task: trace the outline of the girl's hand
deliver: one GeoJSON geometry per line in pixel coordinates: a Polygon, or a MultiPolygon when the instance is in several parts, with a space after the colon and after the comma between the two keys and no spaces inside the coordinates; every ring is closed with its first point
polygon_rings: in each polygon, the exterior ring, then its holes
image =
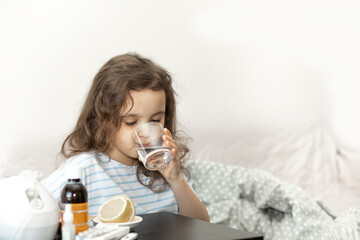
{"type": "Polygon", "coordinates": [[[171,153],[173,157],[172,161],[164,168],[159,170],[164,177],[165,177],[167,181],[172,181],[177,179],[181,176],[180,171],[180,165],[179,160],[177,157],[177,148],[174,140],[173,140],[171,132],[168,129],[164,128],[164,132],[163,139],[164,145],[170,148],[171,153]]]}

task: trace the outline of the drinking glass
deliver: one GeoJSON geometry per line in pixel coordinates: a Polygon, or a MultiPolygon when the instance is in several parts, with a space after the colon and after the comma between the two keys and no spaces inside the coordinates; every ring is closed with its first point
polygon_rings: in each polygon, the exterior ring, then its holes
{"type": "Polygon", "coordinates": [[[167,166],[172,159],[171,149],[163,144],[163,128],[162,124],[153,122],[148,123],[142,124],[135,128],[132,134],[132,138],[134,145],[141,160],[146,168],[150,170],[158,170],[163,168],[167,166]]]}

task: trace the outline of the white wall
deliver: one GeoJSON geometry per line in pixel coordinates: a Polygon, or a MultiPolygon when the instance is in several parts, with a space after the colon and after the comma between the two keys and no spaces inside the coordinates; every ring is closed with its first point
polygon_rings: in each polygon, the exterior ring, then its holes
{"type": "Polygon", "coordinates": [[[351,148],[359,149],[360,115],[357,106],[360,98],[358,94],[360,75],[360,3],[356,1],[322,1],[318,0],[304,1],[211,1],[207,0],[189,1],[75,1],[0,1],[0,104],[1,111],[0,162],[7,163],[15,162],[22,158],[45,159],[57,153],[63,139],[73,126],[92,79],[99,68],[110,58],[118,54],[134,51],[151,58],[169,70],[173,75],[180,98],[179,109],[180,119],[190,136],[205,124],[217,126],[223,125],[227,128],[236,124],[274,119],[299,119],[307,117],[321,118],[329,126],[341,145],[351,148]]]}

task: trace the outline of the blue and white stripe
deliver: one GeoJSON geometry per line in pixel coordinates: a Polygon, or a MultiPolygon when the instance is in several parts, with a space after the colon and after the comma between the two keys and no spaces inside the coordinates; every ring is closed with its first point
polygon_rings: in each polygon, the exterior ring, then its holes
{"type": "MultiPolygon", "coordinates": [[[[125,194],[133,200],[136,208],[136,214],[142,214],[155,212],[166,211],[177,213],[178,207],[173,191],[170,189],[159,193],[155,193],[138,182],[136,174],[136,166],[127,166],[110,159],[106,154],[82,153],[69,159],[58,169],[48,177],[41,182],[59,202],[61,191],[67,180],[64,173],[64,166],[69,164],[80,165],[83,167],[83,176],[82,181],[86,187],[88,192],[89,212],[89,216],[96,216],[99,207],[108,199],[113,196],[120,194],[125,194]]],[[[150,180],[143,176],[141,177],[146,181],[150,180]]]]}

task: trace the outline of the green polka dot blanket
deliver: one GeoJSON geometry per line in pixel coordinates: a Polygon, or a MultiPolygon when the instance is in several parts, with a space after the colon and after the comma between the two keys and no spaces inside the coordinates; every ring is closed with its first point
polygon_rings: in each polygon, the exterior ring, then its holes
{"type": "Polygon", "coordinates": [[[266,239],[290,240],[295,239],[319,239],[360,240],[360,207],[353,207],[334,219],[324,208],[299,187],[281,181],[265,171],[237,166],[205,161],[189,161],[184,165],[190,170],[191,176],[189,183],[207,208],[210,216],[211,222],[246,231],[263,234],[266,239]]]}

